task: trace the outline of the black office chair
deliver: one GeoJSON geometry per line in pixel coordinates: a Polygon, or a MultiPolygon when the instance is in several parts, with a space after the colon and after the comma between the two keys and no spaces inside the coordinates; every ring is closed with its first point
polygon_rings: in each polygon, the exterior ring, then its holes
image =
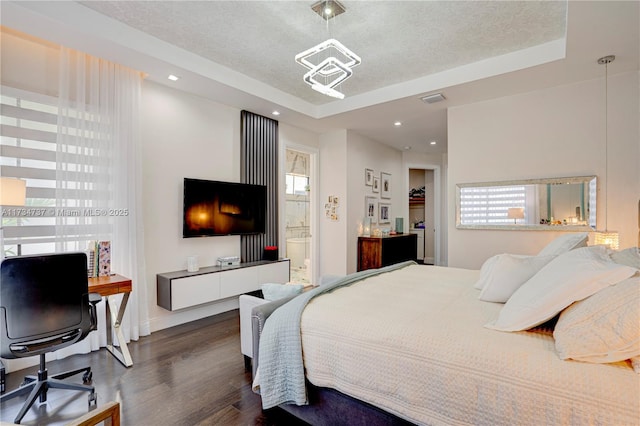
{"type": "Polygon", "coordinates": [[[38,397],[41,403],[46,401],[48,389],[54,388],[89,392],[89,406],[97,404],[95,388],[88,384],[92,379],[91,367],[87,367],[54,375],[48,379],[44,355],[83,340],[97,325],[96,305],[101,299],[100,295],[88,293],[87,260],[85,253],[64,253],[59,254],[13,257],[4,259],[0,265],[0,356],[4,358],[18,358],[40,355],[40,364],[37,376],[27,376],[21,387],[1,396],[0,402],[29,393],[28,398],[15,419],[15,423],[19,423],[38,397]],[[83,384],[66,383],[61,380],[83,372],[83,384]]]}

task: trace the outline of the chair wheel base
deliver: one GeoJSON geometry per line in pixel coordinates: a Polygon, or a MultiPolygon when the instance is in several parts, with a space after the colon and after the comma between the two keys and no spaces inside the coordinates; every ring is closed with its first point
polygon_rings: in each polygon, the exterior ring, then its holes
{"type": "Polygon", "coordinates": [[[92,405],[95,407],[97,407],[97,394],[94,392],[93,392],[88,395],[88,408],[91,409],[92,405]]]}

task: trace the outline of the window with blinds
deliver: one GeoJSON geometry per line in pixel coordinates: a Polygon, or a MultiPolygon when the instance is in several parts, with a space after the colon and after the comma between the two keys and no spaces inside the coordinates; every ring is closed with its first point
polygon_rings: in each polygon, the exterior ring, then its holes
{"type": "Polygon", "coordinates": [[[500,225],[513,224],[515,220],[508,218],[508,212],[509,208],[523,208],[525,212],[525,222],[527,222],[527,191],[526,186],[509,185],[511,186],[479,187],[466,187],[460,188],[460,224],[465,225],[500,225]]]}
{"type": "MultiPolygon", "coordinates": [[[[5,255],[49,253],[54,251],[83,249],[88,241],[97,239],[101,212],[90,209],[97,204],[91,200],[99,195],[92,195],[92,182],[61,182],[57,172],[60,167],[66,170],[82,170],[90,175],[85,156],[90,156],[92,152],[78,150],[70,155],[64,155],[65,163],[61,164],[57,157],[58,109],[56,98],[2,86],[0,117],[0,176],[5,177],[15,177],[26,181],[26,206],[2,206],[2,222],[5,255]],[[84,200],[80,205],[76,199],[78,192],[66,189],[82,187],[84,200]]],[[[93,120],[92,116],[82,119],[75,117],[79,133],[84,126],[82,120],[93,120]]],[[[68,143],[63,149],[69,151],[68,143]]]]}

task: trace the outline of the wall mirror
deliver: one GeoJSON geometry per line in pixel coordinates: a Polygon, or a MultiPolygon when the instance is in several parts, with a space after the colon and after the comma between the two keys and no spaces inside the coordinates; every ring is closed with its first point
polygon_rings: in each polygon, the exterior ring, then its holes
{"type": "Polygon", "coordinates": [[[597,189],[595,176],[538,179],[460,184],[456,184],[456,228],[463,229],[537,230],[570,231],[594,231],[596,226],[596,193],[597,189]]]}

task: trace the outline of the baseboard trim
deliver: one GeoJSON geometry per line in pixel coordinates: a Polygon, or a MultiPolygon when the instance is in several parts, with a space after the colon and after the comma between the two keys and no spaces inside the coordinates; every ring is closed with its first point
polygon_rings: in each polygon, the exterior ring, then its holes
{"type": "Polygon", "coordinates": [[[179,311],[168,312],[163,310],[162,315],[150,319],[149,322],[151,333],[168,328],[180,325],[239,308],[238,297],[236,296],[231,298],[196,307],[184,309],[179,311]]]}

